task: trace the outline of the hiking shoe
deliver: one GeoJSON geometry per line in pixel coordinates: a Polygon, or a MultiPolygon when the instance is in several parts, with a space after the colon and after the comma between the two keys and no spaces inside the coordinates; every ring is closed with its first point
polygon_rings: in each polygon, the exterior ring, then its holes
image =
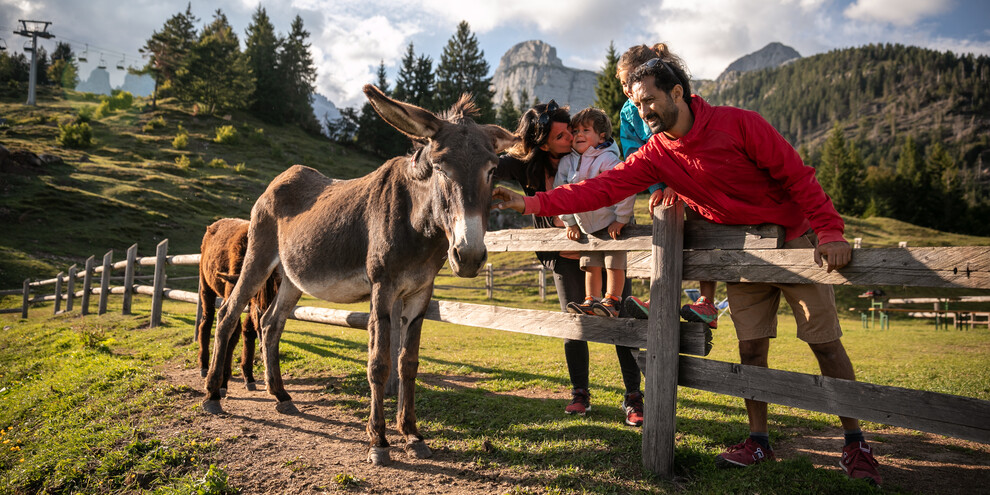
{"type": "Polygon", "coordinates": [[[592,296],[587,296],[582,304],[573,301],[568,303],[566,307],[568,313],[586,315],[593,315],[595,314],[592,309],[593,304],[597,303],[597,300],[592,296]]]}
{"type": "Polygon", "coordinates": [[[751,438],[747,438],[744,442],[730,447],[724,452],[718,455],[715,460],[716,466],[720,468],[739,467],[743,467],[767,461],[777,461],[771,448],[766,449],[751,438]]]}
{"type": "Polygon", "coordinates": [[[622,408],[626,415],[625,424],[631,426],[642,426],[643,422],[643,394],[640,392],[625,394],[622,406],[622,408]]]}
{"type": "Polygon", "coordinates": [[[623,303],[623,308],[627,316],[638,319],[648,319],[649,315],[649,301],[644,302],[634,296],[628,296],[623,303]]]}
{"type": "Polygon", "coordinates": [[[590,401],[590,394],[588,390],[576,388],[572,390],[572,402],[565,407],[565,413],[571,415],[576,414],[580,416],[585,416],[586,412],[591,410],[590,401]]]}
{"type": "Polygon", "coordinates": [[[601,301],[594,302],[591,307],[593,314],[603,317],[609,317],[613,318],[618,316],[619,312],[619,305],[622,301],[608,292],[601,301]]]}
{"type": "Polygon", "coordinates": [[[683,306],[680,311],[680,316],[687,321],[694,322],[700,322],[708,324],[713,329],[717,328],[717,323],[719,311],[705,296],[700,296],[696,302],[683,306]]]}
{"type": "Polygon", "coordinates": [[[840,465],[848,476],[853,479],[864,479],[876,486],[880,486],[882,479],[878,471],[878,463],[873,456],[871,447],[866,442],[854,442],[844,447],[842,453],[842,457],[840,461],[840,465]]]}

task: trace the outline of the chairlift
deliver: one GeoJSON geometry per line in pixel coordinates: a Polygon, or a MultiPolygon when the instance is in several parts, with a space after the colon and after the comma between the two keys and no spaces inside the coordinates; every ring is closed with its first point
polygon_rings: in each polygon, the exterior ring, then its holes
{"type": "Polygon", "coordinates": [[[7,47],[4,39],[2,38],[0,38],[0,51],[6,51],[7,47]]]}
{"type": "Polygon", "coordinates": [[[104,60],[102,52],[101,52],[99,61],[97,67],[99,69],[103,69],[104,71],[107,67],[106,61],[104,60]]]}
{"type": "Polygon", "coordinates": [[[23,46],[23,50],[25,53],[29,53],[33,51],[32,41],[26,41],[23,46]]]}
{"type": "Polygon", "coordinates": [[[118,70],[125,70],[126,60],[126,56],[125,56],[117,63],[116,68],[118,70]]]}
{"type": "Polygon", "coordinates": [[[89,61],[87,59],[88,55],[88,44],[86,44],[86,48],[78,57],[78,61],[84,63],[89,61]]]}

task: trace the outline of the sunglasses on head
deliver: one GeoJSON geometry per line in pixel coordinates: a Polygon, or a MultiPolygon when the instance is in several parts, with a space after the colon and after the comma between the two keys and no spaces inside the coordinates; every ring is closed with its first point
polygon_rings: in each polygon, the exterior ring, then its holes
{"type": "Polygon", "coordinates": [[[542,141],[546,134],[549,135],[549,127],[553,115],[560,108],[553,98],[547,104],[543,112],[540,113],[537,119],[537,135],[540,139],[537,141],[542,141]]]}
{"type": "Polygon", "coordinates": [[[655,68],[658,64],[662,64],[663,69],[664,68],[676,77],[676,74],[670,66],[664,61],[660,58],[653,58],[641,65],[651,68],[655,68]]]}

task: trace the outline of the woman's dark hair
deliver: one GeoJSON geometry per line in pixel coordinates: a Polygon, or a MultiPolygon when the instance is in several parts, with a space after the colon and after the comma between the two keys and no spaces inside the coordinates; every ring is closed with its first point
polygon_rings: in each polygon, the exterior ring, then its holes
{"type": "MultiPolygon", "coordinates": [[[[653,76],[656,87],[668,93],[677,85],[681,85],[683,90],[683,99],[689,106],[691,97],[690,77],[682,60],[670,52],[668,46],[664,43],[659,43],[648,49],[654,56],[631,69],[628,79],[628,84],[641,81],[648,76],[653,76]]],[[[635,49],[640,47],[633,47],[620,57],[619,68],[623,67],[622,60],[635,49]]],[[[641,55],[647,52],[636,50],[641,55]]]]}
{"type": "Polygon", "coordinates": [[[549,103],[534,105],[522,115],[515,133],[521,140],[508,150],[508,154],[513,157],[525,162],[532,160],[535,154],[539,151],[539,147],[546,143],[550,135],[550,128],[554,122],[570,123],[569,106],[559,107],[553,99],[549,103]]]}

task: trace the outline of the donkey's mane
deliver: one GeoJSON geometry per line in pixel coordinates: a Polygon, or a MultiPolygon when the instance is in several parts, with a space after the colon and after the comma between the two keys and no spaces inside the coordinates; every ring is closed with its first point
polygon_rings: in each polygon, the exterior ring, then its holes
{"type": "Polygon", "coordinates": [[[466,118],[480,114],[480,109],[474,101],[472,96],[467,93],[463,93],[456,103],[454,103],[450,109],[443,112],[438,117],[449,122],[457,124],[462,123],[466,118]]]}

